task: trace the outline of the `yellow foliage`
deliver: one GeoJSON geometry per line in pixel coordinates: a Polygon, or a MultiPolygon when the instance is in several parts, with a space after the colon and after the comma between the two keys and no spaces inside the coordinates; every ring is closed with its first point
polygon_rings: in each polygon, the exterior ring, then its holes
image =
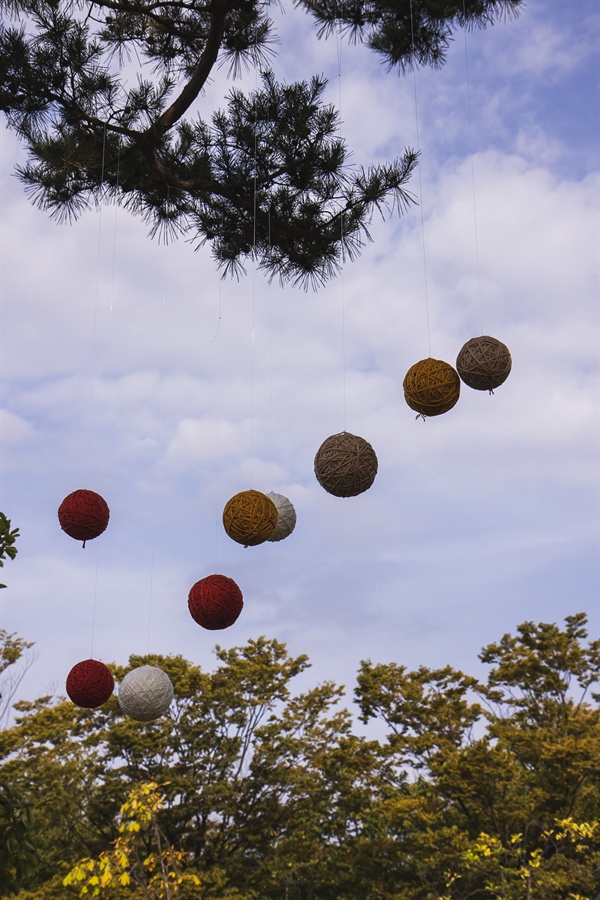
{"type": "Polygon", "coordinates": [[[81,897],[90,894],[95,897],[107,890],[106,896],[120,898],[119,888],[128,886],[135,882],[142,887],[149,900],[162,900],[171,893],[174,898],[179,896],[179,888],[186,883],[200,886],[201,882],[197,875],[184,872],[187,854],[164,844],[156,817],[164,801],[154,781],[133,788],[128,800],[121,808],[122,821],[119,830],[119,836],[110,849],[102,852],[97,859],[83,859],[69,872],[63,881],[64,886],[83,881],[79,889],[81,897]],[[139,838],[143,831],[150,835],[159,851],[148,854],[140,863],[139,852],[139,838]]]}

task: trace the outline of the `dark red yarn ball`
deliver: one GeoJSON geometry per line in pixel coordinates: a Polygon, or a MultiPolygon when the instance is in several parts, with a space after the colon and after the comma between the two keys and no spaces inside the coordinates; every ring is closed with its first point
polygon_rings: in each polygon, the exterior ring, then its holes
{"type": "Polygon", "coordinates": [[[84,543],[100,535],[107,527],[110,514],[109,508],[104,499],[94,491],[83,489],[79,489],[65,497],[58,509],[58,517],[61,528],[71,537],[84,543]]]}
{"type": "Polygon", "coordinates": [[[241,612],[243,605],[243,598],[240,588],[231,578],[218,574],[205,577],[195,583],[188,594],[188,605],[190,613],[197,623],[208,630],[219,630],[231,626],[237,619],[241,612]]]}
{"type": "Polygon", "coordinates": [[[114,687],[114,679],[112,674],[105,664],[95,659],[86,659],[74,665],[67,677],[66,684],[67,694],[75,705],[84,708],[96,708],[104,704],[112,695],[114,687]]]}

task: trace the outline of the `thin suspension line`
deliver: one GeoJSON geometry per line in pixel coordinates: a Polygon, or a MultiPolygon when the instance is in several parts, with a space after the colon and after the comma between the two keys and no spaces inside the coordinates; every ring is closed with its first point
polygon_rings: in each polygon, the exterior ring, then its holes
{"type": "MultiPolygon", "coordinates": [[[[419,187],[420,205],[421,241],[425,307],[428,349],[429,356],[431,357],[431,338],[428,285],[427,266],[427,258],[425,234],[424,205],[422,178],[422,165],[420,161],[417,170],[419,187]]],[[[421,150],[419,119],[419,106],[416,74],[413,5],[412,0],[410,0],[411,42],[413,54],[413,84],[415,117],[416,137],[417,149],[421,150]]]]}
{"type": "MultiPolygon", "coordinates": [[[[347,382],[346,371],[347,367],[346,326],[346,309],[344,266],[345,259],[344,242],[345,235],[343,213],[340,217],[340,236],[342,263],[342,267],[340,276],[341,294],[342,367],[342,399],[343,421],[343,431],[347,431],[347,382]]],[[[336,35],[338,74],[338,99],[339,121],[339,140],[342,142],[342,20],[340,17],[339,25],[336,35]]],[[[342,2],[342,17],[345,10],[342,2]]]]}
{"type": "MultiPolygon", "coordinates": [[[[465,64],[468,123],[468,149],[470,162],[473,215],[477,281],[478,291],[478,301],[480,325],[480,333],[484,334],[482,289],[480,263],[477,208],[476,195],[472,121],[469,61],[467,32],[465,27],[464,32],[465,64]]],[[[465,0],[463,0],[463,12],[466,18],[465,0]]]]}

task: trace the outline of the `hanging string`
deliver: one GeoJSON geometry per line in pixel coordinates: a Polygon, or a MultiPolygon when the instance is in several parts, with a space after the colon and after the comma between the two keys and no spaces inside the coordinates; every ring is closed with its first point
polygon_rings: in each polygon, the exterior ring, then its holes
{"type": "MultiPolygon", "coordinates": [[[[216,445],[215,449],[216,467],[216,497],[220,497],[220,441],[221,419],[221,401],[222,361],[221,346],[222,296],[222,278],[218,280],[218,315],[217,324],[213,338],[208,341],[212,344],[216,343],[217,368],[216,377],[216,391],[217,401],[216,420],[217,418],[215,439],[216,445]]],[[[214,530],[214,540],[215,570],[218,571],[219,547],[219,537],[221,533],[218,499],[215,503],[214,530]]],[[[219,261],[222,262],[222,246],[219,250],[219,261]]],[[[221,226],[222,232],[224,227],[224,217],[222,213],[221,226]]]]}
{"type": "MultiPolygon", "coordinates": [[[[473,215],[477,281],[478,289],[478,301],[480,325],[480,333],[484,335],[483,316],[482,287],[481,280],[477,213],[474,158],[473,148],[472,115],[470,93],[470,84],[469,61],[467,31],[465,26],[464,31],[465,63],[467,103],[468,121],[468,149],[470,160],[473,215]]],[[[466,21],[466,9],[465,0],[463,0],[463,12],[466,21]]]]}
{"type": "MultiPolygon", "coordinates": [[[[3,422],[4,418],[2,413],[3,407],[3,387],[4,383],[3,370],[4,324],[3,320],[4,306],[4,223],[5,219],[4,212],[4,178],[0,176],[0,510],[4,511],[3,500],[3,449],[4,445],[3,422]]],[[[4,127],[0,126],[0,173],[4,173],[4,127]]],[[[0,589],[0,629],[3,629],[3,602],[2,589],[0,589]]]]}
{"type": "Polygon", "coordinates": [[[252,281],[251,333],[251,367],[250,390],[250,434],[249,438],[250,448],[250,483],[253,484],[254,462],[254,405],[255,373],[255,333],[256,311],[256,273],[257,213],[257,155],[258,133],[257,97],[258,87],[258,67],[255,65],[254,121],[254,136],[253,187],[253,247],[252,256],[253,260],[252,281]]]}
{"type": "MultiPolygon", "coordinates": [[[[340,216],[340,236],[342,263],[340,278],[341,302],[342,358],[342,391],[343,431],[347,431],[347,395],[346,372],[346,330],[344,261],[345,263],[344,240],[345,236],[343,212],[340,216]]],[[[343,2],[336,36],[337,61],[338,71],[338,100],[339,120],[338,139],[342,142],[342,23],[344,8],[343,2]]]]}
{"type": "MultiPolygon", "coordinates": [[[[268,305],[268,373],[269,395],[268,443],[269,447],[273,447],[274,419],[273,375],[272,323],[272,282],[269,280],[267,289],[268,305]]],[[[269,205],[267,216],[267,239],[269,250],[271,246],[271,209],[269,205]]]]}
{"type": "Polygon", "coordinates": [[[96,622],[97,600],[98,590],[99,574],[100,542],[96,542],[96,560],[94,580],[92,606],[91,629],[90,652],[90,658],[94,659],[95,630],[96,622]]]}
{"type": "MultiPolygon", "coordinates": [[[[158,517],[156,513],[157,498],[155,493],[151,517],[152,523],[151,527],[150,550],[150,575],[147,630],[147,654],[150,655],[150,649],[154,592],[154,575],[156,551],[156,532],[158,517]]],[[[160,451],[162,416],[163,373],[159,355],[157,358],[159,362],[157,391],[156,392],[155,421],[155,443],[159,453],[160,451]]],[[[168,283],[167,276],[167,255],[168,249],[166,239],[163,244],[160,302],[160,309],[161,323],[159,331],[161,335],[165,333],[166,329],[165,321],[167,308],[165,287],[168,283]]],[[[170,188],[167,184],[167,207],[170,202],[170,188]]]]}
{"type": "MultiPolygon", "coordinates": [[[[114,299],[115,273],[116,250],[117,236],[117,221],[119,206],[117,202],[115,202],[115,209],[113,223],[113,238],[112,257],[111,280],[110,310],[112,322],[113,303],[114,299]]],[[[117,153],[117,166],[116,191],[118,192],[120,184],[120,152],[121,146],[119,141],[117,153]]]]}
{"type": "MultiPolygon", "coordinates": [[[[429,358],[431,354],[431,342],[428,287],[426,242],[425,237],[424,204],[422,178],[422,165],[420,161],[417,167],[420,202],[421,241],[424,285],[424,294],[429,358]]],[[[421,149],[419,125],[419,109],[416,70],[416,62],[413,8],[413,0],[410,1],[411,45],[413,57],[413,63],[412,67],[413,79],[416,137],[417,150],[421,149]]]]}
{"type": "MultiPolygon", "coordinates": [[[[103,218],[102,211],[102,202],[97,203],[98,221],[96,264],[96,278],[94,294],[91,350],[90,355],[90,379],[89,388],[88,411],[92,411],[94,404],[94,394],[96,378],[96,364],[98,317],[98,312],[100,289],[100,273],[103,218]]],[[[101,185],[104,181],[106,144],[106,124],[103,130],[102,154],[101,165],[101,185]]],[[[83,475],[86,485],[90,475],[90,468],[89,464],[93,455],[91,451],[84,454],[87,465],[84,465],[83,475]]],[[[87,433],[88,441],[92,441],[91,431],[87,433]]]]}
{"type": "MultiPolygon", "coordinates": [[[[102,202],[98,206],[98,224],[96,270],[96,280],[94,300],[92,335],[91,364],[89,402],[89,410],[93,409],[93,401],[96,371],[98,312],[100,289],[100,276],[103,214],[102,213],[102,202]]],[[[96,561],[93,582],[91,620],[90,657],[94,659],[94,651],[99,574],[100,546],[96,544],[96,561]]],[[[100,184],[104,183],[106,152],[106,141],[107,133],[105,124],[103,131],[101,170],[100,184]]],[[[85,457],[90,461],[93,455],[89,453],[85,457]]],[[[89,470],[85,478],[86,484],[89,477],[89,470]]],[[[91,428],[87,438],[91,438],[91,428]]]]}

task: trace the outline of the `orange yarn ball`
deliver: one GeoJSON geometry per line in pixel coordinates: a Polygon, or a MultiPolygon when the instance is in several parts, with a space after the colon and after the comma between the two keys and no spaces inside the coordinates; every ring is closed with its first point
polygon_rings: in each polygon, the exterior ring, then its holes
{"type": "Polygon", "coordinates": [[[487,390],[491,393],[507,379],[512,367],[512,360],[508,347],[496,338],[485,335],[471,339],[463,345],[458,355],[456,366],[460,377],[466,385],[476,390],[487,390]]]}
{"type": "Polygon", "coordinates": [[[407,404],[422,417],[439,415],[448,411],[457,403],[460,393],[460,380],[457,372],[449,363],[429,357],[416,363],[407,371],[403,384],[404,394],[407,404]]]}
{"type": "Polygon", "coordinates": [[[231,539],[247,547],[257,545],[266,541],[276,528],[278,521],[278,511],[272,500],[263,493],[255,490],[247,490],[234,495],[226,504],[223,513],[223,524],[226,532],[231,539]]]}

